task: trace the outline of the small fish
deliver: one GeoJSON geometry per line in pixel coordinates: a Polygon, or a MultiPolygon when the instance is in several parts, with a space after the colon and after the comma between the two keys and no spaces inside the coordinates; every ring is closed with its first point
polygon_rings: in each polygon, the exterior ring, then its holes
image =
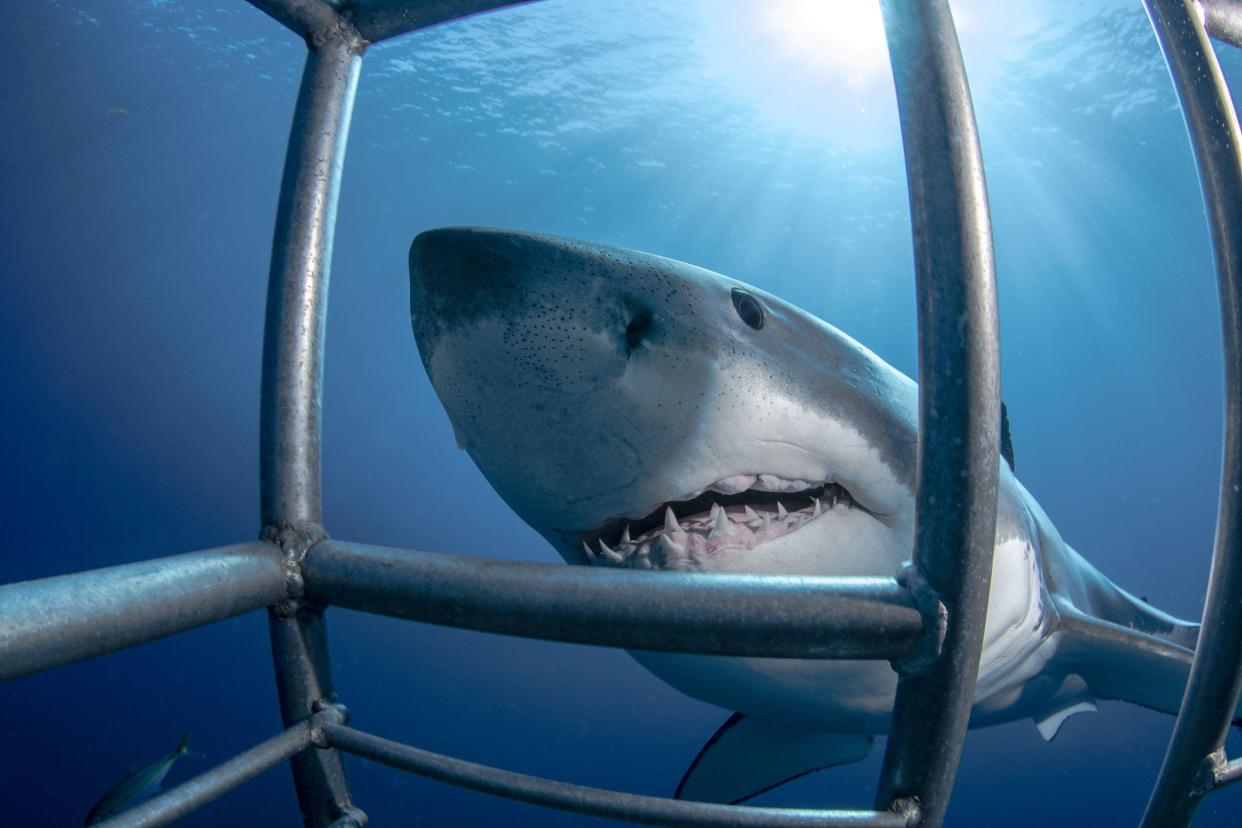
{"type": "Polygon", "coordinates": [[[188,732],[183,734],[175,750],[162,758],[130,773],[100,798],[87,815],[84,825],[90,826],[122,812],[146,800],[158,792],[162,782],[177,759],[189,752],[188,743],[188,732]]]}
{"type": "Polygon", "coordinates": [[[126,116],[129,114],[127,110],[119,106],[114,106],[105,111],[107,115],[116,117],[119,116],[126,116]]]}

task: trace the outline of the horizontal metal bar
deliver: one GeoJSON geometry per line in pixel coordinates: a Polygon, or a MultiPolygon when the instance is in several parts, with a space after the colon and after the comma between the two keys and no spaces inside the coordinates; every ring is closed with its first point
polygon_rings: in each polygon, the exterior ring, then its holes
{"type": "Polygon", "coordinates": [[[278,547],[256,541],[100,569],[0,586],[0,681],[96,656],[203,625],[275,603],[286,596],[286,575],[278,547]]]}
{"type": "Polygon", "coordinates": [[[1242,0],[1200,0],[1205,14],[1205,23],[1208,34],[1212,37],[1235,46],[1242,46],[1242,0]]]}
{"type": "Polygon", "coordinates": [[[352,21],[359,34],[366,40],[372,43],[396,37],[415,30],[467,16],[525,3],[531,0],[362,0],[354,10],[352,21]]]}
{"type": "Polygon", "coordinates": [[[327,32],[345,24],[333,3],[322,0],[247,0],[255,7],[308,41],[316,39],[321,33],[327,32]]]}
{"type": "Polygon", "coordinates": [[[170,824],[284,761],[311,747],[315,728],[327,723],[344,721],[343,712],[336,708],[330,708],[290,727],[286,730],[210,770],[162,793],[142,804],[97,824],[97,828],[153,828],[170,824]]]}
{"type": "Polygon", "coordinates": [[[1220,762],[1213,762],[1211,790],[1219,789],[1242,780],[1242,760],[1236,759],[1227,762],[1221,750],[1219,757],[1220,762]]]}
{"type": "Polygon", "coordinates": [[[498,560],[388,548],[327,540],[314,545],[303,562],[306,595],[316,601],[417,621],[520,636],[635,649],[728,655],[803,658],[904,658],[916,650],[923,634],[923,622],[906,590],[890,578],[831,578],[632,571],[498,560]]]}
{"type": "Polygon", "coordinates": [[[567,783],[499,769],[426,751],[337,724],[324,724],[323,732],[329,744],[341,750],[409,772],[476,791],[529,803],[598,817],[652,825],[687,826],[763,826],[767,828],[818,826],[825,828],[832,826],[899,828],[914,824],[905,816],[890,812],[796,809],[737,806],[685,801],[619,792],[567,783]]]}

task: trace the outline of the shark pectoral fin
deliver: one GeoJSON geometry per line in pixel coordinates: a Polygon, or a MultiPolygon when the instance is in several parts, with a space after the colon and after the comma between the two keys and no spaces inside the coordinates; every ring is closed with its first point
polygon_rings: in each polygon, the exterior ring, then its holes
{"type": "Polygon", "coordinates": [[[1065,677],[1060,687],[1053,695],[1042,712],[1032,718],[1045,742],[1051,741],[1056,736],[1064,722],[1073,715],[1085,712],[1095,712],[1098,708],[1094,697],[1086,683],[1080,675],[1072,674],[1065,677]]]}
{"type": "Polygon", "coordinates": [[[866,757],[871,749],[874,737],[867,735],[829,733],[767,722],[734,713],[703,747],[679,784],[675,794],[676,798],[696,801],[737,804],[794,779],[823,768],[858,761],[866,757]]]}
{"type": "Polygon", "coordinates": [[[1093,699],[1118,699],[1175,715],[1179,710],[1194,652],[1165,637],[1089,616],[1062,601],[1059,605],[1058,635],[1060,639],[1051,669],[1081,676],[1093,699]]]}
{"type": "Polygon", "coordinates": [[[1083,700],[1056,711],[1035,722],[1042,738],[1047,742],[1052,741],[1059,731],[1063,723],[1070,717],[1076,714],[1086,712],[1095,712],[1098,708],[1094,700],[1083,700]]]}

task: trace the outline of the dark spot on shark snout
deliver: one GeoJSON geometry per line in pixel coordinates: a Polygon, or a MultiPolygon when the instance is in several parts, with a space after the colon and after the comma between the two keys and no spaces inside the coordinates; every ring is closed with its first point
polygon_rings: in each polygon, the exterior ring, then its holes
{"type": "Polygon", "coordinates": [[[639,346],[652,327],[652,316],[649,311],[643,310],[635,313],[628,323],[625,332],[627,358],[639,346]]]}

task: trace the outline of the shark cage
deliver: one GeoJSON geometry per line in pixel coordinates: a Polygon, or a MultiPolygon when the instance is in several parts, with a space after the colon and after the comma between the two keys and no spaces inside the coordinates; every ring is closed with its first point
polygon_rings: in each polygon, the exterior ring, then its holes
{"type": "MultiPolygon", "coordinates": [[[[370,44],[513,3],[491,0],[249,0],[305,40],[308,52],[287,149],[271,261],[262,367],[260,540],[103,569],[0,586],[0,680],[30,674],[267,607],[284,731],[218,766],[100,825],[166,826],[284,760],[290,760],[302,819],[307,828],[362,828],[367,815],[351,801],[341,751],[465,788],[588,815],[654,825],[737,826],[938,826],[944,821],[970,712],[989,591],[997,493],[999,346],[990,218],[974,114],[958,40],[946,0],[881,0],[904,143],[914,242],[919,342],[919,431],[915,541],[911,562],[893,578],[752,576],[646,572],[494,560],[363,545],[328,538],[321,521],[319,444],[323,343],[333,231],[347,135],[363,55],[370,44]],[[515,773],[421,750],[349,727],[329,674],[324,608],[330,605],[453,627],[603,646],[740,656],[890,660],[901,675],[874,810],[854,811],[721,805],[615,792],[515,773]]],[[[1242,778],[1242,759],[1228,760],[1222,748],[1242,686],[1242,166],[1242,134],[1209,37],[1242,46],[1242,0],[1144,0],[1183,108],[1201,180],[1218,271],[1224,340],[1227,417],[1217,532],[1200,639],[1169,748],[1141,824],[1146,828],[1188,825],[1206,793],[1242,778]]],[[[1125,639],[1128,629],[1092,619],[1071,617],[1066,623],[1100,625],[1099,634],[1125,639]]],[[[1170,644],[1168,657],[1190,662],[1191,652],[1170,644]]]]}

